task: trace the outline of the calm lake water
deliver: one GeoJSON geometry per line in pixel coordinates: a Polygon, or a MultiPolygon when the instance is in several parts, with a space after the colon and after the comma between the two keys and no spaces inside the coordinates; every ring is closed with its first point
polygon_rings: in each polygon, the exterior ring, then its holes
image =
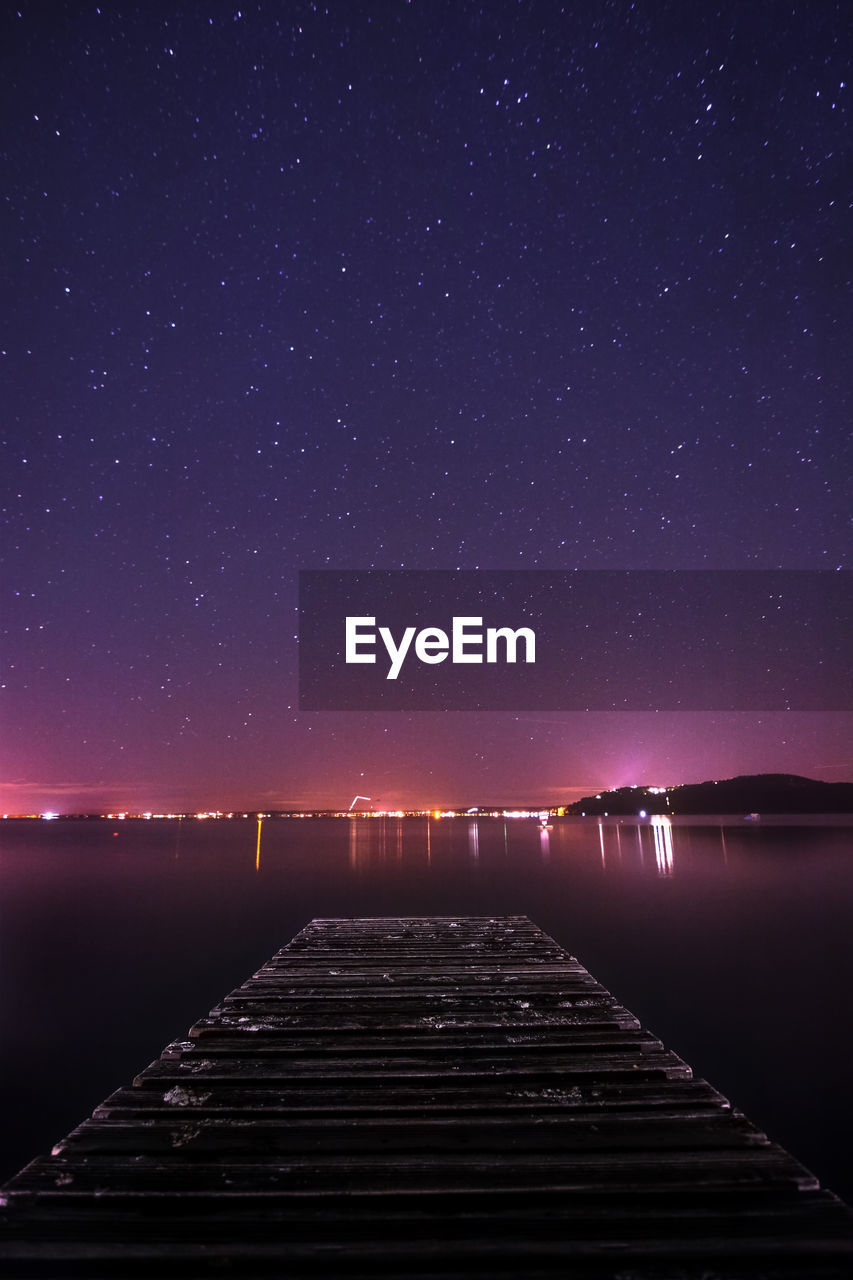
{"type": "Polygon", "coordinates": [[[545,832],[532,820],[469,819],[265,820],[258,859],[255,821],[0,822],[0,1179],[9,1175],[81,1121],[105,1095],[129,1079],[315,916],[525,913],[570,951],[650,1029],[848,1201],[853,1200],[850,999],[853,977],[853,819],[680,820],[667,829],[636,821],[558,820],[545,832]]]}

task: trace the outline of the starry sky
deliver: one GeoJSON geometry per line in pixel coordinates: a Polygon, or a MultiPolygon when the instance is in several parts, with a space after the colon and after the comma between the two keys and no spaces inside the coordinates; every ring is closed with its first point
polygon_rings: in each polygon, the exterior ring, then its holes
{"type": "Polygon", "coordinates": [[[300,713],[297,686],[297,577],[300,569],[833,569],[849,566],[851,450],[850,14],[846,3],[495,0],[139,5],[82,2],[7,5],[0,25],[4,234],[2,238],[2,721],[0,809],[14,811],[347,805],[358,792],[389,806],[562,799],[629,782],[676,783],[747,772],[786,771],[837,780],[853,777],[853,717],[848,713],[300,713]]]}

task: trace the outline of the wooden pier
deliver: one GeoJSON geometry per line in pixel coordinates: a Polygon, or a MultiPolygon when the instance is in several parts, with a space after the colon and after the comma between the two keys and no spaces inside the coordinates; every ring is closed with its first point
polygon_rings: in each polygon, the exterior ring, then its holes
{"type": "Polygon", "coordinates": [[[493,1277],[609,1277],[613,1280],[695,1280],[853,1275],[853,1213],[650,1034],[576,961],[524,917],[315,920],[236,991],[55,1147],[12,1179],[0,1194],[0,1274],[7,1276],[190,1276],[493,1277]]]}

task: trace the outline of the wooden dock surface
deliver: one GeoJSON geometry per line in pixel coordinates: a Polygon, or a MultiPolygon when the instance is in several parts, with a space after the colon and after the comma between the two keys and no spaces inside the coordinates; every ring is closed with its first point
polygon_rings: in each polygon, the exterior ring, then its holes
{"type": "Polygon", "coordinates": [[[516,1277],[609,1277],[613,1280],[695,1280],[853,1276],[853,1213],[648,1032],[578,963],[525,917],[316,920],[135,1079],[108,1098],[49,1154],[28,1165],[0,1193],[0,1274],[20,1276],[169,1276],[516,1277]]]}

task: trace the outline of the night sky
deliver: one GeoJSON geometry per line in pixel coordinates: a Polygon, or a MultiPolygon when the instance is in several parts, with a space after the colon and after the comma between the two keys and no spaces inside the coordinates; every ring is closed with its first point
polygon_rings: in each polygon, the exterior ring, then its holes
{"type": "Polygon", "coordinates": [[[45,3],[6,7],[0,31],[4,232],[2,238],[2,811],[345,805],[359,792],[389,806],[557,800],[628,782],[669,784],[748,772],[787,771],[835,780],[853,777],[853,717],[848,713],[299,713],[297,682],[297,577],[299,569],[832,569],[849,566],[851,451],[850,9],[847,3],[467,2],[385,0],[378,3],[144,4],[45,3]]]}

